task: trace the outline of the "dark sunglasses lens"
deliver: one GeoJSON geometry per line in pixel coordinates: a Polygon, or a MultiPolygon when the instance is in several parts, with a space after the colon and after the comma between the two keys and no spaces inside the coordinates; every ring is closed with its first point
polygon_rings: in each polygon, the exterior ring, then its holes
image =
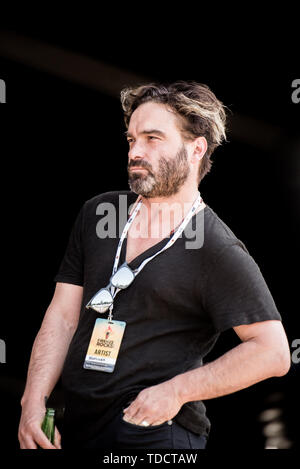
{"type": "Polygon", "coordinates": [[[111,293],[106,289],[101,289],[90,301],[86,307],[91,308],[100,313],[102,313],[106,312],[113,302],[113,299],[111,293]]]}
{"type": "Polygon", "coordinates": [[[132,282],[134,279],[134,275],[130,268],[126,266],[122,267],[122,265],[119,270],[112,276],[110,281],[113,286],[117,288],[124,289],[128,287],[132,282]]]}

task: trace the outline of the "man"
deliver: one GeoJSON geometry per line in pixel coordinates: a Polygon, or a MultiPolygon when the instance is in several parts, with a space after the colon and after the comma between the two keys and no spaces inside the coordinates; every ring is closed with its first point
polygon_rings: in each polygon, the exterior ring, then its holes
{"type": "Polygon", "coordinates": [[[33,347],[22,405],[19,437],[21,448],[60,448],[60,437],[57,429],[55,445],[51,446],[39,428],[45,409],[45,396],[49,396],[61,374],[66,400],[63,439],[63,448],[77,447],[105,449],[136,448],[205,448],[210,426],[202,401],[235,392],[267,378],[286,374],[290,365],[290,353],[280,315],[259,269],[244,245],[203,200],[198,191],[199,183],[211,167],[210,155],[225,137],[225,110],[222,104],[207,86],[191,82],[178,82],[167,87],[153,84],[125,90],[121,94],[129,146],[128,170],[130,191],[111,192],[99,195],[85,203],[75,223],[66,253],[56,278],[56,289],[33,347]],[[232,327],[241,340],[240,344],[214,361],[203,365],[203,358],[213,347],[220,333],[232,327]],[[117,236],[103,236],[105,221],[103,206],[114,206],[117,221],[124,216],[120,207],[120,197],[126,198],[126,217],[117,236]],[[196,238],[203,232],[203,242],[189,245],[185,228],[192,228],[196,238]]]}

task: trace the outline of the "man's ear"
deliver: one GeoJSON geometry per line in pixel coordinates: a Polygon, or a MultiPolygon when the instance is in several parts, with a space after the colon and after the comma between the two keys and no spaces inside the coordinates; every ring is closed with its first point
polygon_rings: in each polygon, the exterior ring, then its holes
{"type": "Polygon", "coordinates": [[[198,137],[194,142],[194,148],[191,160],[192,163],[195,163],[201,160],[205,154],[207,150],[207,141],[205,137],[198,137]]]}

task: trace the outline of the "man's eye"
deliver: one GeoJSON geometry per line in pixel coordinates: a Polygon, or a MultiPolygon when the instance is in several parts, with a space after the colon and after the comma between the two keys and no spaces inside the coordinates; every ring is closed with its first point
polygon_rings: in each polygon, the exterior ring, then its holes
{"type": "Polygon", "coordinates": [[[155,136],[149,136],[148,138],[151,140],[157,139],[157,137],[155,136]]]}

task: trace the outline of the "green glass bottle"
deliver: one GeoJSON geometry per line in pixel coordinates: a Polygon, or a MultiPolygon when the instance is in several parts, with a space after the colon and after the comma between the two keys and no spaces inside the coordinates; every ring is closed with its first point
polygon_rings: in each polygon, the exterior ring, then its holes
{"type": "Polygon", "coordinates": [[[43,431],[52,444],[54,444],[55,424],[55,410],[51,408],[47,408],[45,416],[41,426],[42,431],[43,431]]]}

